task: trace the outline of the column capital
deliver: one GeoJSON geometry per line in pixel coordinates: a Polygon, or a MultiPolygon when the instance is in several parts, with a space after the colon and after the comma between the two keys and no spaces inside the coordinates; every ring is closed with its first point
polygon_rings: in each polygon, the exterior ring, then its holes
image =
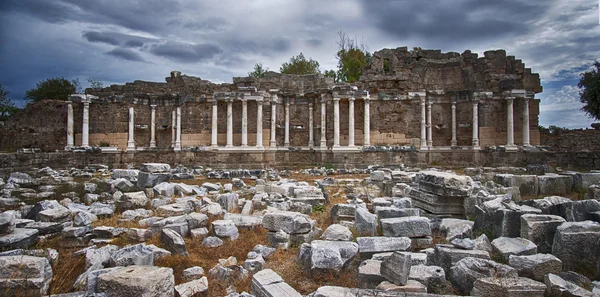
{"type": "Polygon", "coordinates": [[[309,102],[309,108],[313,108],[313,105],[315,105],[311,102],[309,102]]]}
{"type": "Polygon", "coordinates": [[[339,102],[341,98],[337,97],[333,97],[333,101],[339,102]]]}
{"type": "Polygon", "coordinates": [[[154,109],[158,106],[155,104],[153,104],[149,106],[153,109],[154,109]]]}
{"type": "Polygon", "coordinates": [[[479,100],[472,100],[471,102],[473,106],[477,106],[479,104],[479,100]]]}
{"type": "Polygon", "coordinates": [[[68,105],[72,105],[73,102],[70,100],[68,100],[67,103],[68,105]]]}
{"type": "Polygon", "coordinates": [[[257,104],[262,105],[264,101],[262,100],[256,100],[257,104]]]}
{"type": "Polygon", "coordinates": [[[511,102],[516,99],[514,98],[516,97],[506,97],[506,100],[511,102]]]}
{"type": "Polygon", "coordinates": [[[432,104],[433,106],[433,101],[429,100],[427,102],[428,108],[431,108],[432,104]]]}
{"type": "Polygon", "coordinates": [[[348,98],[349,101],[355,101],[356,98],[352,97],[348,98]]]}
{"type": "Polygon", "coordinates": [[[451,104],[452,108],[456,108],[457,101],[456,103],[456,101],[452,101],[451,104]]]}

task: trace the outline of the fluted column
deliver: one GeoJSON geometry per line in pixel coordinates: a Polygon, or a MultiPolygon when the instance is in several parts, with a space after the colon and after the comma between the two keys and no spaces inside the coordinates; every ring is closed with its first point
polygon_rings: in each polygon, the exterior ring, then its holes
{"type": "Polygon", "coordinates": [[[420,99],[421,111],[420,126],[421,130],[420,147],[421,150],[427,150],[426,133],[426,104],[425,99],[426,98],[422,97],[420,99]]]}
{"type": "Polygon", "coordinates": [[[233,127],[232,100],[228,100],[227,103],[227,142],[226,147],[229,147],[227,148],[233,147],[233,127]]]}
{"type": "Polygon", "coordinates": [[[474,150],[479,150],[480,148],[479,140],[478,135],[479,130],[478,123],[478,101],[473,101],[472,104],[473,113],[472,126],[472,134],[473,132],[472,139],[472,145],[474,150]]]}
{"type": "Polygon", "coordinates": [[[370,101],[368,98],[364,100],[364,127],[363,132],[364,130],[363,141],[363,145],[366,146],[370,146],[370,101]]]}
{"type": "Polygon", "coordinates": [[[432,101],[428,101],[427,108],[427,145],[429,149],[431,149],[433,145],[432,136],[432,106],[433,102],[432,101]]]}
{"type": "Polygon", "coordinates": [[[309,148],[313,148],[314,146],[314,133],[313,128],[314,130],[313,115],[313,102],[309,103],[309,129],[309,142],[308,144],[309,148]]]}
{"type": "Polygon", "coordinates": [[[513,149],[516,148],[514,142],[514,124],[513,109],[514,97],[509,97],[505,100],[507,100],[507,142],[506,146],[507,150],[513,149]]]}
{"type": "Polygon", "coordinates": [[[284,141],[284,145],[285,147],[289,147],[290,143],[290,116],[289,112],[290,104],[289,99],[288,97],[288,101],[285,102],[285,128],[284,141]]]}
{"type": "Polygon", "coordinates": [[[452,128],[452,133],[451,146],[457,146],[457,137],[456,133],[457,129],[456,124],[456,102],[454,101],[452,101],[451,105],[452,121],[452,125],[451,130],[452,128]]]}
{"type": "Polygon", "coordinates": [[[336,148],[340,146],[340,119],[339,106],[340,98],[333,98],[334,106],[334,142],[333,147],[336,148]]]}
{"type": "Polygon", "coordinates": [[[89,112],[90,102],[83,102],[83,110],[82,131],[82,147],[89,147],[89,112]]]}
{"type": "Polygon", "coordinates": [[[263,147],[263,136],[262,132],[263,128],[262,129],[263,119],[263,102],[264,101],[261,100],[257,101],[257,116],[256,137],[256,147],[260,149],[264,148],[263,147]]]}
{"type": "Polygon", "coordinates": [[[67,140],[65,149],[67,150],[74,147],[74,121],[73,106],[72,101],[67,101],[67,140]]]}
{"type": "Polygon", "coordinates": [[[247,127],[247,100],[242,100],[242,135],[241,146],[243,147],[247,147],[248,142],[247,127]]]}
{"type": "Polygon", "coordinates": [[[156,148],[156,106],[158,105],[151,105],[151,131],[150,148],[156,148]]]}
{"type": "Polygon", "coordinates": [[[326,149],[327,145],[326,140],[326,97],[322,95],[321,100],[321,123],[320,144],[320,148],[322,149],[326,149]]]}
{"type": "Polygon", "coordinates": [[[211,134],[211,147],[214,148],[218,148],[218,101],[215,99],[213,99],[212,106],[212,113],[211,134]]]}
{"type": "Polygon", "coordinates": [[[350,147],[354,147],[355,145],[355,135],[354,108],[354,104],[355,98],[349,98],[349,127],[348,125],[349,131],[349,139],[348,146],[350,147]]]}
{"type": "Polygon", "coordinates": [[[271,99],[271,123],[270,134],[271,132],[270,139],[270,147],[276,148],[275,147],[277,146],[276,137],[276,127],[277,129],[276,122],[276,116],[277,112],[276,107],[277,107],[276,102],[277,95],[274,95],[271,99]]]}
{"type": "Polygon", "coordinates": [[[181,112],[181,108],[179,105],[176,110],[176,136],[174,150],[177,151],[181,151],[181,119],[182,115],[181,112]]]}
{"type": "Polygon", "coordinates": [[[177,119],[177,115],[176,110],[173,110],[172,113],[171,129],[172,134],[172,138],[171,147],[175,148],[176,136],[177,130],[176,132],[177,119]]]}
{"type": "Polygon", "coordinates": [[[525,96],[523,103],[523,145],[526,146],[530,146],[530,141],[529,120],[529,99],[525,96]]]}

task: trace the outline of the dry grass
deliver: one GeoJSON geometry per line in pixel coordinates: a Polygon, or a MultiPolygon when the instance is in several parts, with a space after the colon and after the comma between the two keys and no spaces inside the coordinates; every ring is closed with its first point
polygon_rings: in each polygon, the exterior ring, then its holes
{"type": "Polygon", "coordinates": [[[81,248],[60,248],[58,242],[61,239],[58,237],[51,240],[38,244],[35,248],[39,249],[46,248],[54,248],[58,251],[59,255],[58,261],[55,261],[52,266],[52,280],[50,284],[50,294],[59,294],[73,291],[73,286],[78,276],[85,271],[85,256],[83,255],[76,256],[73,254],[81,248]]]}
{"type": "Polygon", "coordinates": [[[112,227],[133,228],[140,228],[139,224],[135,221],[119,221],[120,217],[121,217],[120,214],[115,214],[115,215],[111,217],[101,218],[94,222],[92,224],[93,227],[107,226],[112,227]]]}

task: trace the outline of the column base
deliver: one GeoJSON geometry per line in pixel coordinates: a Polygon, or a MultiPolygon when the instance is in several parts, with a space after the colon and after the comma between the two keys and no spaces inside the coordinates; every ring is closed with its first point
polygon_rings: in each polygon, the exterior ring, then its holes
{"type": "Polygon", "coordinates": [[[515,145],[506,145],[505,147],[505,151],[517,151],[518,149],[519,148],[515,145]]]}
{"type": "Polygon", "coordinates": [[[241,147],[242,146],[238,147],[233,146],[229,147],[225,146],[227,147],[219,147],[218,150],[219,152],[238,153],[258,152],[264,152],[266,148],[262,147],[251,146],[241,147]]]}
{"type": "Polygon", "coordinates": [[[210,149],[215,150],[217,150],[219,148],[217,144],[211,144],[210,149]]]}
{"type": "Polygon", "coordinates": [[[457,141],[451,141],[451,146],[453,147],[457,146],[457,141]]]}
{"type": "Polygon", "coordinates": [[[332,149],[332,151],[337,152],[361,152],[362,148],[361,147],[353,146],[334,146],[332,149]]]}
{"type": "Polygon", "coordinates": [[[481,150],[481,147],[479,146],[472,146],[472,149],[476,151],[481,150]]]}
{"type": "Polygon", "coordinates": [[[324,146],[321,146],[317,147],[313,147],[313,150],[318,151],[327,151],[328,149],[328,147],[324,146]]]}
{"type": "Polygon", "coordinates": [[[127,152],[135,152],[136,150],[136,148],[134,147],[128,147],[124,150],[127,152]]]}
{"type": "Polygon", "coordinates": [[[418,149],[421,151],[428,151],[429,149],[429,147],[427,146],[422,146],[418,149]]]}

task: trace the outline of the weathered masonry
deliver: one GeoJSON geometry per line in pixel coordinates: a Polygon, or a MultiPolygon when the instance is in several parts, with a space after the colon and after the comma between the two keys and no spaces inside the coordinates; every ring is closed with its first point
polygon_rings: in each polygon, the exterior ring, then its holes
{"type": "Polygon", "coordinates": [[[461,54],[427,50],[399,48],[375,51],[371,64],[366,67],[360,80],[353,84],[337,84],[322,75],[284,75],[270,72],[263,78],[234,78],[232,84],[216,84],[173,71],[164,84],[140,81],[99,89],[88,89],[87,94],[73,95],[65,107],[66,148],[112,145],[109,150],[124,150],[130,152],[145,150],[214,150],[218,152],[257,152],[311,150],[320,151],[359,152],[385,146],[405,150],[435,151],[456,150],[474,151],[490,146],[504,146],[507,151],[516,151],[519,146],[538,145],[540,140],[538,128],[539,100],[533,96],[542,91],[538,75],[533,73],[520,61],[501,50],[486,52],[483,58],[467,51],[461,54]]]}

